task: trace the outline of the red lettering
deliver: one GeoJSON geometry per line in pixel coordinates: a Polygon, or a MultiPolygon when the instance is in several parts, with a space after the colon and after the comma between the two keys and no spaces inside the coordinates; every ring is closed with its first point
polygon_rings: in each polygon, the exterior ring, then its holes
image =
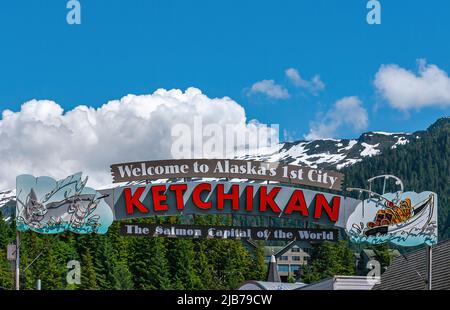
{"type": "Polygon", "coordinates": [[[131,192],[131,188],[125,188],[123,192],[124,192],[126,209],[127,214],[130,215],[134,213],[134,207],[135,207],[142,213],[148,213],[149,211],[142,203],[139,199],[145,189],[145,187],[138,187],[133,195],[131,192]]]}
{"type": "Polygon", "coordinates": [[[164,185],[156,185],[151,187],[153,202],[153,206],[155,211],[166,211],[168,210],[168,206],[169,205],[161,203],[167,200],[167,195],[166,195],[162,193],[166,191],[166,186],[164,185]]]}
{"type": "Polygon", "coordinates": [[[323,208],[326,212],[328,216],[331,221],[335,222],[338,220],[340,205],[340,197],[336,196],[332,198],[332,205],[331,207],[323,194],[317,194],[315,198],[315,205],[314,218],[318,220],[321,216],[322,214],[322,210],[323,208]]]}
{"type": "Polygon", "coordinates": [[[246,191],[246,211],[251,212],[253,209],[253,186],[247,186],[246,191]]]}
{"type": "Polygon", "coordinates": [[[267,205],[268,206],[272,209],[272,211],[276,213],[280,213],[281,211],[280,209],[274,200],[275,196],[278,194],[281,189],[281,187],[275,187],[269,192],[271,193],[267,193],[267,187],[265,186],[261,186],[260,189],[260,211],[264,213],[267,209],[267,205]]]}
{"type": "Polygon", "coordinates": [[[205,183],[201,183],[195,187],[192,194],[192,198],[194,203],[198,208],[203,209],[211,209],[213,203],[209,202],[205,202],[201,200],[200,195],[203,191],[211,191],[211,184],[205,183]]]}
{"type": "Polygon", "coordinates": [[[231,186],[231,193],[225,194],[224,191],[224,184],[218,184],[216,188],[217,192],[217,209],[222,210],[224,207],[225,200],[231,200],[232,202],[232,210],[239,210],[239,185],[235,184],[231,186]]]}
{"type": "Polygon", "coordinates": [[[288,203],[284,212],[286,214],[292,214],[293,211],[297,211],[301,213],[304,216],[308,216],[308,210],[303,193],[301,190],[295,190],[288,203]]]}
{"type": "Polygon", "coordinates": [[[187,185],[185,184],[172,184],[174,185],[170,185],[169,188],[170,190],[175,192],[177,210],[183,210],[184,208],[183,194],[187,189],[187,185]]]}

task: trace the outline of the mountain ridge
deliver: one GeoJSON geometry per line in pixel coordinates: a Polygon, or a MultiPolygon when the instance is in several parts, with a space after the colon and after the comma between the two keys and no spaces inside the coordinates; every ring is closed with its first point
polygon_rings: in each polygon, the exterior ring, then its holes
{"type": "Polygon", "coordinates": [[[279,161],[286,164],[292,164],[305,165],[312,168],[331,169],[341,170],[341,169],[361,161],[365,158],[382,154],[387,148],[395,149],[400,145],[404,145],[420,138],[419,134],[413,133],[396,133],[374,132],[366,132],[356,139],[324,139],[307,141],[303,140],[281,143],[274,152],[267,154],[252,154],[239,157],[241,159],[267,161],[272,162],[279,161]]]}

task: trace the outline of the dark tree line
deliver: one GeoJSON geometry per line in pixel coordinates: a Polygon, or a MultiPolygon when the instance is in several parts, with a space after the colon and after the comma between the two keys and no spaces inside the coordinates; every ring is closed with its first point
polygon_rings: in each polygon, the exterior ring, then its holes
{"type": "MultiPolygon", "coordinates": [[[[31,232],[21,233],[21,289],[34,289],[37,279],[41,279],[43,289],[234,289],[247,280],[252,279],[263,280],[266,275],[266,266],[261,243],[255,250],[249,251],[240,240],[202,240],[119,236],[119,223],[114,222],[106,235],[78,235],[70,233],[55,235],[44,235],[31,232]],[[81,266],[81,284],[67,284],[66,277],[69,269],[65,266],[70,260],[78,260],[81,266]],[[35,263],[31,264],[36,257],[35,263]]],[[[13,288],[13,275],[11,265],[6,259],[6,246],[13,240],[15,235],[12,226],[0,220],[0,287],[13,288]]],[[[215,218],[204,218],[203,222],[212,222],[215,218]]],[[[143,219],[148,222],[155,221],[155,219],[143,219]]],[[[174,223],[178,219],[171,219],[174,223]]]]}

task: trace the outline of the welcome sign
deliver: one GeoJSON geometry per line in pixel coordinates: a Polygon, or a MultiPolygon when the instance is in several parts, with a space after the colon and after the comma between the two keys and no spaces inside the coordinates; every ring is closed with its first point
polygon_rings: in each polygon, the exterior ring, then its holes
{"type": "Polygon", "coordinates": [[[273,181],[290,184],[296,184],[305,185],[336,190],[341,190],[344,178],[343,174],[332,171],[327,171],[294,165],[288,165],[275,162],[267,162],[240,160],[195,159],[189,160],[168,160],[137,162],[117,164],[111,165],[111,171],[113,179],[113,183],[146,180],[155,180],[165,178],[232,178],[273,181]]]}
{"type": "MultiPolygon", "coordinates": [[[[17,228],[21,231],[31,230],[47,234],[59,233],[67,230],[77,233],[106,233],[113,220],[117,221],[156,216],[229,214],[300,219],[324,227],[345,229],[352,242],[376,244],[390,242],[402,246],[432,245],[437,243],[438,232],[437,213],[437,195],[432,192],[403,192],[403,184],[399,192],[378,194],[369,189],[347,189],[369,193],[369,198],[364,200],[346,197],[337,194],[278,184],[259,184],[246,182],[214,181],[164,182],[160,183],[119,186],[115,188],[96,190],[85,186],[87,180],[79,173],[58,181],[50,177],[18,176],[16,190],[17,194],[16,209],[17,228]]],[[[218,227],[203,228],[195,227],[190,228],[157,226],[143,227],[138,224],[127,225],[126,235],[139,235],[141,231],[150,236],[187,237],[182,235],[184,231],[194,231],[194,237],[215,238],[267,238],[277,240],[333,239],[336,234],[328,232],[294,231],[271,228],[261,232],[260,228],[246,228],[226,229],[218,227]]],[[[170,166],[148,169],[149,165],[141,165],[139,169],[133,165],[117,167],[118,174],[146,174],[155,172],[153,178],[168,178],[159,169],[181,169],[168,174],[186,177],[183,173],[189,174],[189,166],[170,166]]],[[[292,174],[314,176],[316,181],[336,188],[339,176],[315,169],[305,169],[292,174]]],[[[250,170],[243,169],[241,173],[260,171],[260,176],[271,173],[270,168],[257,168],[249,163],[250,170]]],[[[192,160],[191,164],[194,170],[207,172],[201,161],[192,160]]],[[[227,171],[235,161],[214,161],[227,171]]],[[[284,170],[286,166],[277,166],[271,177],[276,178],[276,169],[284,170]]],[[[388,176],[379,176],[369,180],[388,176]]]]}

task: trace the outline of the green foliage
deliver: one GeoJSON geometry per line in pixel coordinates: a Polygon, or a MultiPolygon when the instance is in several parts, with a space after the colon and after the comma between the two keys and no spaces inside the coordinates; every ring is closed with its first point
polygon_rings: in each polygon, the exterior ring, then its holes
{"type": "Polygon", "coordinates": [[[291,274],[293,273],[289,273],[289,275],[287,281],[289,283],[295,283],[295,279],[293,275],[291,274]]]}
{"type": "Polygon", "coordinates": [[[382,272],[384,272],[394,259],[394,256],[391,249],[390,248],[389,244],[378,244],[380,245],[375,245],[368,247],[370,248],[374,251],[375,255],[375,259],[380,263],[382,272]]]}
{"type": "MultiPolygon", "coordinates": [[[[234,289],[247,280],[256,279],[264,279],[266,270],[261,243],[254,252],[249,252],[239,240],[201,240],[137,237],[123,237],[118,235],[118,225],[113,225],[106,235],[76,235],[71,233],[56,235],[44,235],[31,232],[21,233],[21,289],[35,289],[36,281],[40,278],[43,290],[56,289],[68,290],[77,289],[87,290],[110,289],[234,289]],[[79,260],[81,269],[81,284],[67,284],[66,279],[68,270],[67,263],[71,260],[79,260]]],[[[14,288],[12,264],[6,260],[5,249],[0,249],[0,286],[9,289],[14,288]]],[[[197,220],[216,224],[228,220],[213,217],[197,220]]],[[[0,222],[6,225],[4,229],[11,229],[1,218],[0,222]]],[[[142,219],[147,222],[161,219],[142,219]]],[[[7,245],[13,238],[5,240],[7,245]]],[[[177,222],[173,217],[167,220],[177,222]]]]}
{"type": "Polygon", "coordinates": [[[189,290],[201,288],[201,278],[197,275],[195,266],[196,266],[195,254],[192,240],[186,239],[174,239],[172,240],[168,240],[168,250],[167,255],[169,266],[169,271],[173,280],[173,289],[184,289],[189,290]]]}
{"type": "Polygon", "coordinates": [[[196,262],[195,267],[196,269],[196,273],[199,277],[201,279],[200,284],[200,289],[212,289],[216,286],[214,275],[214,270],[213,266],[210,262],[208,256],[211,251],[210,250],[207,243],[200,241],[196,240],[194,243],[194,247],[196,258],[196,262]]]}
{"type": "Polygon", "coordinates": [[[171,289],[171,283],[169,279],[169,271],[168,262],[166,256],[166,245],[163,238],[155,238],[133,237],[129,240],[132,242],[129,264],[130,269],[133,275],[134,285],[136,289],[171,289]]]}
{"type": "Polygon", "coordinates": [[[86,252],[82,254],[81,259],[82,272],[81,273],[81,285],[80,289],[91,290],[95,290],[99,289],[99,287],[97,283],[97,276],[94,267],[94,260],[89,250],[86,250],[86,252]]]}
{"type": "Polygon", "coordinates": [[[126,265],[127,264],[119,263],[118,264],[114,266],[113,272],[114,280],[114,284],[113,289],[120,290],[130,290],[134,289],[134,284],[132,278],[133,276],[126,265]]]}
{"type": "Polygon", "coordinates": [[[325,242],[315,245],[311,255],[311,264],[306,267],[303,279],[305,282],[310,283],[337,275],[354,275],[355,271],[353,254],[346,240],[342,240],[336,243],[325,242]]]}
{"type": "Polygon", "coordinates": [[[13,280],[13,268],[12,263],[6,260],[7,253],[6,252],[7,245],[12,243],[14,239],[14,232],[11,226],[4,221],[0,210],[0,288],[12,289],[14,285],[13,280]]]}
{"type": "Polygon", "coordinates": [[[266,280],[267,270],[267,263],[265,262],[264,251],[264,242],[260,241],[256,243],[256,248],[254,252],[253,264],[252,269],[252,274],[251,279],[261,281],[266,280]]]}
{"type": "Polygon", "coordinates": [[[5,259],[2,259],[7,257],[6,256],[6,250],[0,249],[0,257],[3,257],[0,260],[0,288],[8,289],[12,289],[14,284],[13,283],[13,267],[11,263],[5,259]]]}
{"type": "MultiPolygon", "coordinates": [[[[6,249],[7,245],[11,243],[14,239],[15,234],[13,229],[12,228],[9,224],[2,220],[0,222],[0,249],[6,249]]],[[[2,213],[0,210],[0,219],[2,219],[3,218],[2,213]]]]}

